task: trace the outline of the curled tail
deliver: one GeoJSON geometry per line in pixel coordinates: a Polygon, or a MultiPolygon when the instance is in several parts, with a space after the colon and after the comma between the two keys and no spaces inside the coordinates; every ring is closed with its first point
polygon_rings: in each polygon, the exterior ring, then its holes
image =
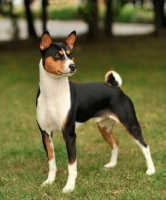
{"type": "Polygon", "coordinates": [[[110,86],[115,87],[120,87],[122,84],[122,80],[119,74],[114,71],[108,71],[105,76],[105,83],[110,86]]]}

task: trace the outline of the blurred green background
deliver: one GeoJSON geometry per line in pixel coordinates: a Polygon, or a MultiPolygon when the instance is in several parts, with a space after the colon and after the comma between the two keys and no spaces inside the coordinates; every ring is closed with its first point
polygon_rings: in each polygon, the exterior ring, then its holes
{"type": "MultiPolygon", "coordinates": [[[[41,58],[39,48],[40,37],[29,37],[23,40],[17,38],[10,40],[0,42],[0,92],[1,96],[0,101],[0,125],[1,129],[0,136],[0,199],[5,200],[9,199],[12,200],[63,200],[100,200],[102,199],[107,200],[111,199],[120,200],[129,199],[142,200],[162,199],[166,199],[166,155],[165,151],[166,141],[165,116],[166,104],[165,88],[166,84],[166,38],[164,25],[161,32],[157,35],[153,33],[141,35],[119,36],[116,35],[110,36],[104,34],[103,25],[99,29],[98,37],[94,40],[87,39],[87,32],[78,36],[74,49],[75,62],[77,66],[77,73],[69,79],[77,83],[84,82],[100,81],[103,82],[105,73],[109,70],[116,70],[121,76],[123,81],[122,88],[125,93],[132,99],[141,125],[145,141],[149,144],[156,169],[156,174],[149,176],[145,174],[146,170],[146,164],[143,155],[125,130],[118,123],[114,128],[114,134],[119,142],[119,157],[117,166],[113,169],[105,171],[102,167],[110,160],[110,149],[108,144],[104,141],[92,119],[86,123],[76,131],[77,137],[78,175],[75,189],[71,194],[63,194],[62,189],[66,183],[67,175],[67,156],[64,142],[61,133],[54,133],[55,154],[56,154],[58,170],[56,180],[54,184],[50,186],[42,188],[40,186],[47,176],[48,168],[46,155],[42,145],[41,136],[36,123],[36,111],[35,100],[39,82],[39,71],[38,67],[40,58],[41,58]]],[[[137,3],[135,6],[130,4],[124,5],[119,11],[115,10],[115,16],[116,22],[138,22],[141,15],[145,23],[154,23],[154,11],[137,3]]],[[[53,19],[63,19],[58,16],[73,15],[70,19],[75,19],[79,11],[74,8],[65,8],[55,11],[51,6],[48,10],[49,17],[53,19]]],[[[104,19],[104,11],[101,5],[99,21],[104,19]]],[[[64,38],[54,37],[54,42],[66,40],[64,38]]],[[[24,11],[15,8],[20,17],[24,11]]],[[[34,14],[39,17],[37,9],[34,14]]],[[[8,18],[3,16],[3,20],[8,18]]]]}

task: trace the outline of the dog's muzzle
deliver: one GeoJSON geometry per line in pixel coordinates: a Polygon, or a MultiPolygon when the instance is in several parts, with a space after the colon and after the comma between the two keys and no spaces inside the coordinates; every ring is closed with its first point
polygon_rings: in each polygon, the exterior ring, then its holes
{"type": "Polygon", "coordinates": [[[70,71],[70,73],[74,73],[76,70],[76,65],[73,63],[69,65],[70,71]]]}

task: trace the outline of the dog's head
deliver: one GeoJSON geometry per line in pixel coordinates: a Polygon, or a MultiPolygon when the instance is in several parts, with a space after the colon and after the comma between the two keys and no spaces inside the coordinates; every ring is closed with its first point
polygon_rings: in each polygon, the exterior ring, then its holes
{"type": "Polygon", "coordinates": [[[76,66],[74,62],[74,58],[72,50],[73,50],[74,43],[76,39],[76,33],[75,31],[71,32],[64,42],[53,43],[52,40],[52,39],[48,31],[45,31],[42,36],[40,44],[40,48],[42,57],[42,61],[44,69],[49,73],[54,76],[57,77],[64,77],[73,75],[76,71],[76,66]]]}

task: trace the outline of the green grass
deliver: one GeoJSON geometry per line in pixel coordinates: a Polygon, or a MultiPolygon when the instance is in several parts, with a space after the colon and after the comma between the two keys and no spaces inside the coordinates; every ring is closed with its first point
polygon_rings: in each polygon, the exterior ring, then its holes
{"type": "Polygon", "coordinates": [[[35,102],[35,98],[39,80],[38,75],[38,66],[40,55],[37,44],[28,49],[25,43],[25,49],[6,51],[1,51],[1,64],[0,69],[1,73],[0,86],[1,95],[0,104],[0,125],[1,129],[0,136],[0,200],[94,200],[107,200],[111,199],[120,200],[151,200],[166,199],[166,130],[165,128],[166,116],[165,112],[166,108],[165,85],[166,87],[166,64],[165,59],[166,39],[155,39],[151,37],[143,36],[145,37],[134,37],[109,39],[100,43],[81,43],[77,42],[75,46],[75,61],[77,65],[78,71],[71,79],[76,82],[103,81],[105,72],[113,68],[122,76],[123,82],[122,88],[126,94],[128,94],[134,102],[138,118],[142,127],[144,138],[150,146],[152,155],[156,169],[156,174],[152,176],[145,175],[146,167],[144,158],[142,154],[130,137],[118,123],[115,127],[114,133],[120,144],[118,164],[115,168],[105,171],[102,167],[110,160],[110,150],[108,146],[100,135],[92,119],[77,130],[78,177],[75,189],[71,194],[63,194],[62,189],[66,183],[67,175],[67,157],[64,142],[60,133],[54,133],[54,140],[58,169],[57,178],[55,182],[52,186],[41,188],[40,185],[46,179],[48,167],[45,153],[41,141],[41,136],[36,125],[35,102]]]}

